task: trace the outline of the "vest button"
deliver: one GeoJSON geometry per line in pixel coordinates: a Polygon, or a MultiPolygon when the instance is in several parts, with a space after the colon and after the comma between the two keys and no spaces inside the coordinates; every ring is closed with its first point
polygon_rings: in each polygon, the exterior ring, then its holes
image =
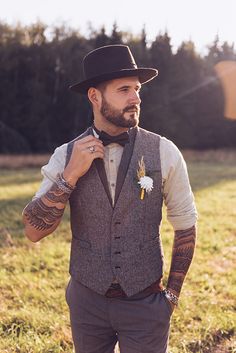
{"type": "Polygon", "coordinates": [[[120,269],[120,266],[115,266],[115,269],[120,269]]]}
{"type": "Polygon", "coordinates": [[[115,251],[114,254],[121,254],[121,252],[119,251],[115,251]]]}
{"type": "Polygon", "coordinates": [[[120,225],[122,223],[119,221],[117,221],[116,220],[115,225],[120,225]]]}

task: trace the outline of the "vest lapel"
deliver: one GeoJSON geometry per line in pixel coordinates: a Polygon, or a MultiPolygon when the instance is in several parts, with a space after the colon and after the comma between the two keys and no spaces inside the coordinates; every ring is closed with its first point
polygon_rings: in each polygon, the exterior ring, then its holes
{"type": "Polygon", "coordinates": [[[103,159],[97,158],[94,160],[94,162],[101,181],[102,183],[108,198],[111,205],[112,207],[112,201],[108,184],[105,168],[103,159]]]}
{"type": "MultiPolygon", "coordinates": [[[[103,159],[97,158],[92,162],[95,164],[98,174],[103,185],[105,191],[107,195],[109,201],[112,207],[112,201],[108,184],[105,168],[103,159]]],[[[92,127],[89,128],[89,133],[87,133],[94,136],[92,127]]]]}
{"type": "MultiPolygon", "coordinates": [[[[125,145],[121,160],[118,171],[117,178],[115,196],[114,205],[116,204],[124,182],[132,155],[136,136],[137,132],[137,128],[134,128],[130,130],[130,141],[129,143],[125,145]]],[[[112,207],[112,200],[109,189],[108,182],[105,169],[104,162],[102,159],[97,158],[94,161],[96,168],[105,191],[107,195],[109,201],[112,207]]],[[[91,126],[89,129],[89,134],[93,135],[93,131],[91,126]]]]}
{"type": "Polygon", "coordinates": [[[130,141],[129,143],[125,145],[121,160],[118,171],[117,178],[115,196],[115,200],[114,205],[117,201],[123,185],[127,172],[132,155],[136,136],[137,132],[137,128],[132,128],[134,129],[130,129],[130,141]]]}

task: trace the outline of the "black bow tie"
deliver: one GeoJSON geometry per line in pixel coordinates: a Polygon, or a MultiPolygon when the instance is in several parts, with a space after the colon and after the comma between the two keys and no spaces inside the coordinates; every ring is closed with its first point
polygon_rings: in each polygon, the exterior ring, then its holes
{"type": "Polygon", "coordinates": [[[104,146],[106,146],[112,143],[117,143],[124,147],[125,145],[125,144],[129,143],[129,134],[128,132],[124,132],[124,133],[118,135],[112,136],[103,131],[99,131],[93,124],[93,128],[99,136],[99,138],[103,143],[104,146]]]}

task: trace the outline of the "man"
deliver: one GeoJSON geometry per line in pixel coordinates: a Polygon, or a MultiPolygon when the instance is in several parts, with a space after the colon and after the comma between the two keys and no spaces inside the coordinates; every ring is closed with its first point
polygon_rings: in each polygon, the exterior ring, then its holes
{"type": "Polygon", "coordinates": [[[170,318],[174,308],[177,304],[182,285],[193,256],[195,241],[196,211],[184,160],[176,146],[168,140],[138,127],[141,100],[139,94],[142,85],[157,76],[157,70],[150,68],[138,68],[128,47],[123,45],[113,45],[99,48],[89,53],[83,60],[85,79],[70,88],[82,94],[87,94],[93,110],[94,124],[78,138],[58,148],[47,165],[42,168],[44,178],[40,189],[33,200],[27,205],[23,213],[26,234],[31,241],[37,241],[54,231],[59,224],[68,200],[70,201],[72,238],[70,266],[71,277],[66,292],[66,297],[70,311],[72,334],[76,352],[85,353],[112,353],[118,340],[121,353],[162,353],[167,352],[170,318]],[[167,215],[175,230],[172,260],[167,286],[164,291],[161,282],[163,271],[163,255],[159,230],[161,222],[161,213],[163,199],[167,207],[167,215]]]}

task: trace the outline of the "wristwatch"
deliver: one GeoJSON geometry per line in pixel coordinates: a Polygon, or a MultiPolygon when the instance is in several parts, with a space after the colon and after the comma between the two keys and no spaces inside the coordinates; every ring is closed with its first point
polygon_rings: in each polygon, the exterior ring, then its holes
{"type": "Polygon", "coordinates": [[[169,290],[168,289],[164,289],[164,293],[166,297],[170,302],[176,306],[178,305],[178,297],[169,290]]]}

